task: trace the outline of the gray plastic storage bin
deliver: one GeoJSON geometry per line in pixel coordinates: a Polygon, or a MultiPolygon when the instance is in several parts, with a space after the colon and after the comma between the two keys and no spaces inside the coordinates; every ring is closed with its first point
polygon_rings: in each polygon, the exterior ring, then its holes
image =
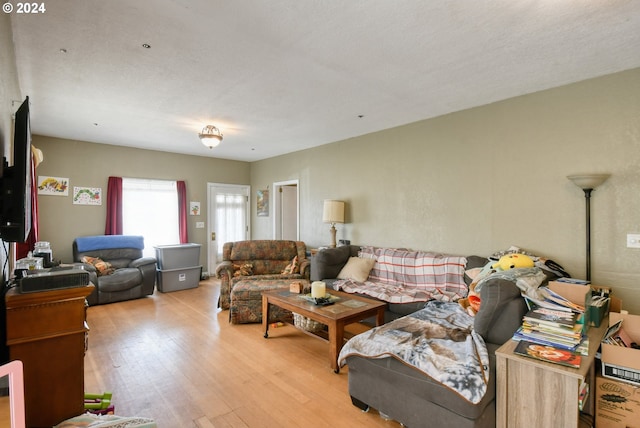
{"type": "Polygon", "coordinates": [[[193,266],[191,267],[167,270],[157,270],[157,289],[161,292],[169,292],[193,288],[197,287],[201,278],[202,266],[193,266]]]}
{"type": "Polygon", "coordinates": [[[188,243],[187,244],[165,245],[159,246],[155,246],[157,263],[158,270],[169,270],[188,267],[195,267],[200,265],[200,252],[201,244],[188,243]]]}

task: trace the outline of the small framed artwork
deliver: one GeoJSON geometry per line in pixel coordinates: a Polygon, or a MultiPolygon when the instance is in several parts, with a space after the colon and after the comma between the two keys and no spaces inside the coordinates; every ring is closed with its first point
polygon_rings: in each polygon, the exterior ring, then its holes
{"type": "Polygon", "coordinates": [[[191,201],[190,204],[190,215],[195,216],[200,215],[200,202],[196,201],[191,201]]]}
{"type": "Polygon", "coordinates": [[[257,216],[261,217],[265,217],[269,216],[269,189],[263,190],[257,190],[257,216]]]}
{"type": "Polygon", "coordinates": [[[38,194],[47,195],[68,196],[69,188],[69,178],[56,177],[48,176],[38,176],[38,194]]]}
{"type": "Polygon", "coordinates": [[[73,204],[80,205],[102,205],[102,192],[101,188],[84,187],[80,187],[74,186],[73,195],[73,204]]]}

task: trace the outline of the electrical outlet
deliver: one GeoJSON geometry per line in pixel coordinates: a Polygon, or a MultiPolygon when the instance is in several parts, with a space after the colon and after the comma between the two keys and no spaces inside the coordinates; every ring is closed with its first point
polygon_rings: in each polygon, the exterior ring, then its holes
{"type": "Polygon", "coordinates": [[[627,234],[627,248],[640,248],[640,234],[627,234]]]}
{"type": "Polygon", "coordinates": [[[203,222],[196,222],[196,228],[203,228],[205,227],[205,223],[203,222]]]}

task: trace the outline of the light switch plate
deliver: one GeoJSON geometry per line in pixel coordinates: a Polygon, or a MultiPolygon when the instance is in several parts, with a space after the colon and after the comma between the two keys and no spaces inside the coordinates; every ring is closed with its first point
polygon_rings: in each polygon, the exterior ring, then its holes
{"type": "Polygon", "coordinates": [[[640,234],[627,234],[627,248],[640,248],[640,234]]]}

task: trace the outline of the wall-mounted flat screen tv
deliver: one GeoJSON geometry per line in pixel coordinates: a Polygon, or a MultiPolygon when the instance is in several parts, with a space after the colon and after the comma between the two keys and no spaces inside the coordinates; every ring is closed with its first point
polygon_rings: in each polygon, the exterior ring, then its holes
{"type": "Polygon", "coordinates": [[[11,167],[5,158],[1,180],[0,209],[0,239],[6,242],[25,242],[31,229],[32,173],[29,97],[27,97],[15,113],[13,149],[13,163],[11,167]]]}

